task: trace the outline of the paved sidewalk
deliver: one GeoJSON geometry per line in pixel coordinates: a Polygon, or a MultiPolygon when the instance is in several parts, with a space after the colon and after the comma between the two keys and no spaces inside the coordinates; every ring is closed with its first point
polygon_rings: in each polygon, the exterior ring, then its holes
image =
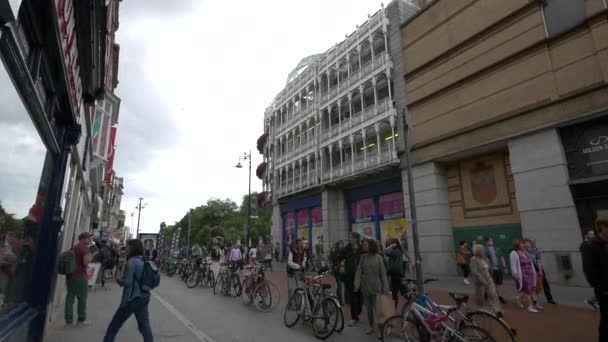
{"type": "MultiPolygon", "coordinates": [[[[71,341],[86,342],[101,341],[119,303],[122,289],[114,283],[109,289],[97,289],[89,292],[88,307],[88,318],[93,324],[87,327],[66,327],[62,321],[53,322],[49,325],[45,341],[52,342],[67,342],[71,341]]],[[[191,331],[156,299],[152,297],[150,301],[150,318],[155,341],[162,342],[191,342],[196,340],[191,331]]],[[[115,341],[119,342],[142,341],[135,319],[133,315],[121,329],[115,341]]]]}

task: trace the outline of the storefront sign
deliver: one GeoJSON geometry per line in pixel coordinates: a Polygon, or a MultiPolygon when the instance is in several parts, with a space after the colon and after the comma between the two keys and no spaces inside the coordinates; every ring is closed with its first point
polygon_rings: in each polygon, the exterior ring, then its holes
{"type": "Polygon", "coordinates": [[[365,222],[373,220],[375,210],[373,198],[356,201],[351,204],[351,214],[354,221],[358,223],[361,222],[365,222]]]}
{"type": "Polygon", "coordinates": [[[561,131],[562,138],[566,154],[571,179],[577,179],[593,177],[608,174],[608,121],[605,117],[601,119],[592,121],[577,125],[564,128],[561,131]]]}
{"type": "Polygon", "coordinates": [[[75,116],[80,114],[80,108],[82,101],[82,86],[79,72],[79,68],[76,33],[75,26],[74,7],[73,0],[55,0],[56,8],[58,19],[58,23],[63,56],[67,72],[68,87],[70,92],[74,112],[75,116]]]}

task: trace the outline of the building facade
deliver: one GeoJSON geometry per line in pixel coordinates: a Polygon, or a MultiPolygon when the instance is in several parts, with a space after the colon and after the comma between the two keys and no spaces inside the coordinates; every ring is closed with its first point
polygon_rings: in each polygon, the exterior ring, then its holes
{"type": "Polygon", "coordinates": [[[64,0],[43,2],[26,0],[20,1],[0,0],[0,102],[3,108],[0,117],[0,145],[4,157],[0,167],[0,241],[3,247],[0,251],[3,264],[0,273],[0,341],[43,341],[46,323],[56,314],[63,286],[55,272],[57,255],[72,245],[79,232],[91,230],[91,213],[94,209],[96,188],[91,178],[91,164],[93,157],[91,134],[96,105],[104,99],[106,74],[111,70],[114,76],[117,70],[113,64],[109,67],[105,64],[107,27],[109,8],[118,11],[118,1],[87,0],[79,1],[64,0]]]}
{"type": "Polygon", "coordinates": [[[325,52],[304,58],[289,76],[286,87],[279,93],[265,113],[265,137],[261,149],[265,156],[265,166],[262,170],[265,187],[270,190],[273,209],[272,235],[284,248],[297,238],[310,241],[309,246],[321,245],[323,250],[328,251],[331,243],[347,238],[348,231],[357,231],[367,237],[384,240],[389,236],[399,237],[406,229],[399,154],[402,149],[398,140],[400,128],[399,109],[405,102],[398,94],[404,94],[403,82],[400,78],[400,24],[419,9],[407,1],[394,1],[371,16],[343,41],[325,52]]]}
{"type": "Polygon", "coordinates": [[[490,235],[503,250],[510,251],[512,239],[527,237],[536,239],[538,247],[544,251],[544,264],[549,280],[566,285],[585,285],[579,251],[583,231],[592,228],[597,211],[608,209],[606,186],[608,125],[608,7],[604,0],[540,1],[518,0],[505,1],[481,0],[451,1],[422,1],[423,9],[402,26],[403,77],[406,81],[409,121],[411,125],[412,159],[424,269],[429,273],[454,273],[454,248],[458,241],[478,241],[490,235]]]}

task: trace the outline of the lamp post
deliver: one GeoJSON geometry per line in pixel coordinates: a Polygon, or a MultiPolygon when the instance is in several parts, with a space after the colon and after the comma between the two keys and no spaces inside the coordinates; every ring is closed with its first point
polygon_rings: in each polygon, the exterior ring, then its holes
{"type": "Polygon", "coordinates": [[[138,220],[136,234],[136,239],[139,239],[140,221],[141,214],[141,210],[145,208],[147,206],[147,202],[146,204],[142,204],[143,199],[141,196],[139,199],[139,203],[136,207],[136,208],[138,211],[138,220]]]}
{"type": "Polygon", "coordinates": [[[248,154],[246,151],[241,157],[240,155],[236,168],[242,168],[241,161],[248,161],[249,163],[248,198],[247,218],[246,237],[246,246],[249,247],[250,232],[251,220],[251,168],[252,164],[251,157],[251,149],[248,154]]]}

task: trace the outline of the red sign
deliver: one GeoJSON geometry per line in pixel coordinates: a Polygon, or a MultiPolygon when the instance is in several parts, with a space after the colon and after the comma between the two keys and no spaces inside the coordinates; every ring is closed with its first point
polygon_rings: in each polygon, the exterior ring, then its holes
{"type": "Polygon", "coordinates": [[[318,207],[313,207],[311,210],[311,214],[312,222],[313,226],[317,226],[322,224],[323,220],[322,215],[322,210],[321,206],[316,206],[318,207]]]}
{"type": "Polygon", "coordinates": [[[80,115],[80,106],[82,102],[82,86],[79,72],[79,68],[76,33],[75,27],[74,10],[73,0],[55,0],[58,19],[58,24],[63,56],[67,72],[67,79],[74,112],[75,115],[80,115]]]}
{"type": "Polygon", "coordinates": [[[295,216],[293,212],[288,212],[290,213],[285,214],[284,218],[285,222],[285,225],[288,229],[296,227],[295,226],[295,216]]]}
{"type": "Polygon", "coordinates": [[[309,216],[308,209],[303,209],[299,210],[297,215],[298,227],[308,227],[308,222],[309,216]]]}
{"type": "Polygon", "coordinates": [[[391,215],[405,212],[404,211],[404,205],[403,194],[400,192],[380,196],[379,201],[379,211],[381,215],[391,215]]]}
{"type": "Polygon", "coordinates": [[[351,210],[352,218],[356,219],[373,217],[375,209],[374,206],[374,202],[372,198],[362,200],[353,202],[351,206],[351,210]]]}
{"type": "Polygon", "coordinates": [[[110,138],[108,148],[108,168],[105,177],[105,182],[109,184],[112,180],[113,167],[113,163],[115,154],[115,141],[117,128],[118,127],[115,126],[111,127],[110,138]]]}

